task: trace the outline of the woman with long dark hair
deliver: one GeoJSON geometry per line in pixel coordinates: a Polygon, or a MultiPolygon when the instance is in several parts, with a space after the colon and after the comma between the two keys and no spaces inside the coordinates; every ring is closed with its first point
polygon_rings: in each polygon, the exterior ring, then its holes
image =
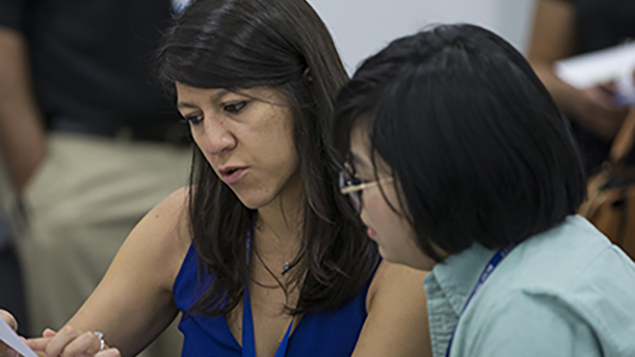
{"type": "Polygon", "coordinates": [[[161,81],[176,94],[178,109],[189,123],[195,144],[190,186],[171,195],[150,212],[131,233],[99,286],[78,312],[58,334],[47,330],[44,338],[30,341],[32,347],[53,356],[90,355],[106,345],[117,347],[124,356],[136,355],[150,342],[182,311],[180,327],[185,336],[184,356],[414,356],[429,348],[424,295],[420,288],[422,273],[379,261],[375,245],[367,237],[349,202],[337,192],[336,172],[327,140],[331,129],[334,94],[348,79],[327,29],[305,0],[198,0],[188,7],[167,31],[157,55],[157,68],[161,81]]]}
{"type": "Polygon", "coordinates": [[[394,41],[385,49],[365,61],[337,98],[334,134],[343,167],[341,175],[342,193],[349,195],[385,259],[421,269],[434,269],[425,279],[433,356],[516,356],[635,356],[635,265],[629,257],[576,212],[586,195],[586,185],[581,161],[567,125],[551,97],[524,58],[511,45],[490,31],[471,25],[442,26],[394,41]]]}

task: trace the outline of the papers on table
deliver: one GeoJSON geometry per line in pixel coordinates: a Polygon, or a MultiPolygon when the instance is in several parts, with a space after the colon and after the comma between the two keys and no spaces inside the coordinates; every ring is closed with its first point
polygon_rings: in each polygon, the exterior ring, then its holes
{"type": "Polygon", "coordinates": [[[633,83],[633,77],[635,70],[635,43],[626,44],[591,53],[585,54],[556,62],[555,67],[556,74],[564,81],[579,89],[589,88],[601,84],[612,82],[616,84],[618,92],[615,97],[617,104],[628,105],[635,105],[635,86],[633,83]]]}
{"type": "Polygon", "coordinates": [[[599,84],[614,81],[628,73],[632,76],[635,65],[635,43],[631,43],[611,48],[566,59],[557,62],[555,68],[556,73],[561,79],[577,88],[587,88],[599,84]]]}
{"type": "MultiPolygon", "coordinates": [[[[7,345],[25,357],[38,357],[20,338],[3,319],[0,318],[0,339],[7,345]]],[[[2,353],[0,350],[0,354],[2,353]]]]}

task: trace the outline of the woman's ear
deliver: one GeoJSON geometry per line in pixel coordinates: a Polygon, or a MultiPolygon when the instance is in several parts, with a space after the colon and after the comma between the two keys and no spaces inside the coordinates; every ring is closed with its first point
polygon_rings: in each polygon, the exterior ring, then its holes
{"type": "Polygon", "coordinates": [[[313,82],[313,80],[311,72],[309,67],[307,67],[304,72],[303,75],[307,81],[308,83],[312,84],[313,82]]]}
{"type": "Polygon", "coordinates": [[[314,106],[317,102],[316,92],[314,87],[314,83],[310,68],[308,66],[303,73],[303,77],[304,77],[308,85],[311,92],[313,102],[314,106]]]}

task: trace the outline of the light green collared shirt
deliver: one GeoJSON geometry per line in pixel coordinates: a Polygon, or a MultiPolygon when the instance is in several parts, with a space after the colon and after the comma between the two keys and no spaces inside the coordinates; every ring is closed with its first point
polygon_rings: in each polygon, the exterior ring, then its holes
{"type": "Polygon", "coordinates": [[[424,281],[428,297],[428,312],[434,357],[444,357],[452,331],[457,326],[450,357],[540,357],[635,356],[635,263],[623,252],[598,231],[585,219],[579,216],[570,216],[559,226],[529,239],[517,246],[499,265],[476,294],[459,320],[459,315],[485,267],[495,252],[476,245],[436,266],[424,281]]]}

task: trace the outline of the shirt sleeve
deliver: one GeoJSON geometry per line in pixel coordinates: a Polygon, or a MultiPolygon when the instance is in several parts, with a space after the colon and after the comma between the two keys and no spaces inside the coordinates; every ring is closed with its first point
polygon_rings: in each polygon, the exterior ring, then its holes
{"type": "MultiPolygon", "coordinates": [[[[0,27],[8,28],[19,31],[23,31],[25,22],[26,14],[27,7],[29,0],[0,0],[0,27]]],[[[47,1],[52,1],[50,0],[44,0],[47,1]]]]}
{"type": "Polygon", "coordinates": [[[552,295],[545,295],[520,293],[516,296],[497,308],[494,314],[490,315],[477,331],[466,336],[463,346],[463,353],[455,354],[453,350],[452,356],[525,357],[533,357],[537,356],[548,357],[599,357],[603,355],[600,344],[591,326],[567,303],[552,295]]]}

